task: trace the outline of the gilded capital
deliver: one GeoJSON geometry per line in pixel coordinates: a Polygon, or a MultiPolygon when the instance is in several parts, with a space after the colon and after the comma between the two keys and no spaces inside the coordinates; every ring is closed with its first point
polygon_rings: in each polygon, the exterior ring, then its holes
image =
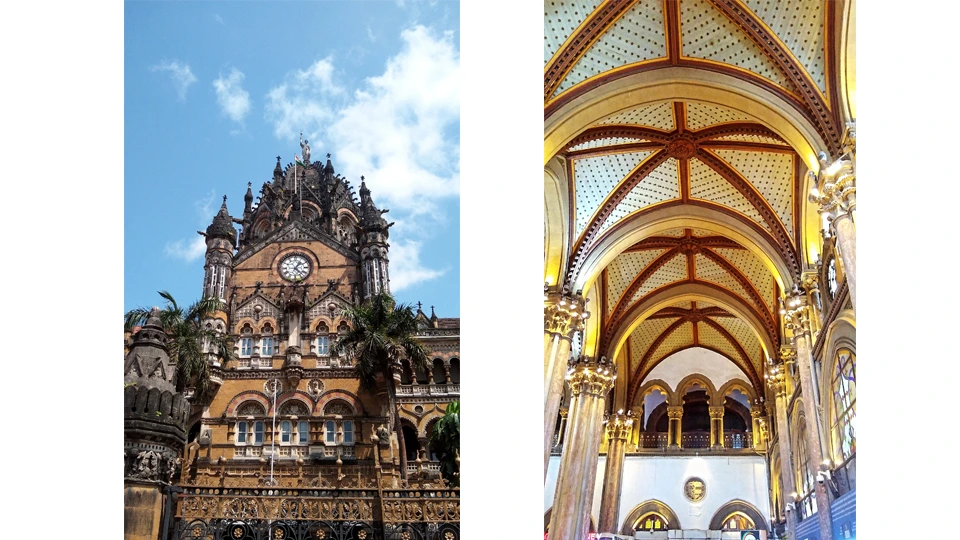
{"type": "Polygon", "coordinates": [[[586,301],[580,294],[574,295],[547,291],[544,298],[545,333],[552,334],[558,334],[571,339],[575,332],[582,330],[585,320],[591,314],[585,310],[586,301]]]}
{"type": "Polygon", "coordinates": [[[560,408],[559,410],[559,414],[561,418],[565,418],[564,419],[568,417],[569,411],[567,408],[560,408]]]}
{"type": "Polygon", "coordinates": [[[778,364],[770,367],[765,377],[767,384],[774,392],[777,397],[786,397],[786,390],[785,371],[782,365],[778,364]]]}
{"type": "Polygon", "coordinates": [[[679,405],[675,406],[668,406],[667,409],[668,418],[673,419],[681,419],[683,414],[683,407],[679,405]]]}
{"type": "Polygon", "coordinates": [[[708,408],[708,412],[711,419],[722,419],[724,415],[725,410],[725,406],[711,406],[708,408]]]}
{"type": "Polygon", "coordinates": [[[606,421],[606,431],[608,439],[612,440],[619,439],[625,440],[629,435],[633,426],[634,419],[631,413],[623,414],[621,409],[619,413],[609,416],[606,421]]]}
{"type": "Polygon", "coordinates": [[[761,405],[758,404],[750,409],[751,417],[756,418],[760,418],[764,417],[766,413],[761,405]]]}
{"type": "Polygon", "coordinates": [[[583,357],[573,364],[566,377],[573,395],[584,394],[603,396],[612,388],[616,378],[616,369],[602,356],[598,362],[588,357],[583,357]]]}
{"type": "Polygon", "coordinates": [[[841,143],[841,154],[833,160],[823,152],[819,153],[820,169],[818,174],[811,172],[816,184],[809,194],[809,201],[818,204],[818,211],[822,214],[826,214],[831,223],[840,217],[854,214],[856,206],[856,187],[855,183],[856,173],[856,132],[855,123],[848,124],[841,143]]]}
{"type": "Polygon", "coordinates": [[[793,332],[794,337],[811,331],[810,321],[809,304],[806,297],[800,289],[795,287],[793,292],[784,298],[782,302],[783,306],[780,311],[785,327],[793,332]]]}

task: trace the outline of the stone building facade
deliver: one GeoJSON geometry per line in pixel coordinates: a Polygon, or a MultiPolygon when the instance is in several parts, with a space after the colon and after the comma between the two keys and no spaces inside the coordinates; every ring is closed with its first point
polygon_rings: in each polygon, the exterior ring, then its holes
{"type": "MultiPolygon", "coordinates": [[[[252,184],[247,185],[242,214],[231,216],[225,195],[221,208],[203,235],[207,246],[202,287],[203,297],[220,297],[225,308],[202,322],[206,328],[228,335],[235,358],[222,363],[212,353],[209,358],[215,390],[210,398],[193,397],[189,418],[183,418],[182,467],[167,481],[171,500],[166,507],[158,538],[424,538],[459,538],[459,490],[448,485],[429,446],[429,431],[451,401],[459,400],[459,319],[428,316],[417,305],[418,337],[429,352],[430,372],[414,373],[406,363],[388,380],[382,377],[375,392],[364,389],[354,374],[353,360],[335,347],[337,339],[351,328],[343,311],[380,292],[390,293],[388,223],[362,178],[358,192],[336,172],[328,154],[325,162],[281,165],[279,156],[270,180],[262,184],[256,201],[252,184]],[[395,384],[407,454],[405,472],[387,398],[387,383],[395,384]]],[[[146,326],[133,336],[133,347],[146,326]]]]}

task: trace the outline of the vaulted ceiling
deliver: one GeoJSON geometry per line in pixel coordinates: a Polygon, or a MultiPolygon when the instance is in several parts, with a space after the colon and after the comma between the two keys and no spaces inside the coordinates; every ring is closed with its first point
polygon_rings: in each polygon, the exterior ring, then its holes
{"type": "Polygon", "coordinates": [[[798,118],[816,134],[829,155],[837,151],[842,133],[840,62],[840,27],[845,1],[823,0],[546,0],[544,19],[544,112],[546,125],[572,115],[592,119],[567,137],[553,159],[562,162],[562,234],[548,229],[547,235],[565,238],[565,282],[596,289],[592,324],[599,326],[591,353],[622,358],[631,397],[654,367],[669,355],[692,346],[715,350],[739,367],[761,394],[764,358],[779,344],[782,329],[777,315],[781,286],[787,286],[805,271],[804,234],[809,234],[803,182],[810,162],[760,111],[715,98],[701,99],[689,92],[672,99],[626,99],[624,94],[610,94],[601,114],[583,114],[584,109],[595,108],[604,88],[616,87],[620,79],[679,67],[732,77],[748,88],[777,97],[785,117],[798,118]],[[720,228],[683,225],[668,229],[648,224],[665,216],[679,220],[706,212],[746,235],[720,234],[720,228]],[[585,284],[583,267],[588,260],[601,266],[585,284]],[[655,229],[654,233],[630,236],[630,230],[655,229]]]}

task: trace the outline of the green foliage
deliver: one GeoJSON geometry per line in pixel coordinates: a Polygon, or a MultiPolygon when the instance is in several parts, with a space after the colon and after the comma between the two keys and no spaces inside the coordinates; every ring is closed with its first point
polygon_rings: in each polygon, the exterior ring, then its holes
{"type": "Polygon", "coordinates": [[[454,486],[459,486],[459,473],[456,461],[460,445],[460,424],[459,420],[460,402],[455,401],[447,405],[444,416],[437,421],[430,435],[430,444],[439,455],[441,463],[441,475],[454,486]]]}
{"type": "Polygon", "coordinates": [[[410,361],[412,369],[427,369],[427,353],[424,347],[413,335],[417,330],[416,316],[410,305],[398,304],[388,293],[374,296],[361,305],[349,308],[344,311],[352,326],[350,331],[338,339],[334,349],[341,349],[356,359],[356,375],[367,389],[374,389],[377,374],[383,374],[391,382],[390,365],[404,359],[410,361]]]}
{"type": "MultiPolygon", "coordinates": [[[[157,292],[166,301],[165,305],[160,311],[160,322],[167,335],[167,347],[170,357],[176,361],[175,386],[179,392],[189,387],[196,388],[196,396],[201,400],[209,396],[214,386],[209,382],[210,370],[202,345],[206,341],[210,346],[209,350],[222,362],[236,358],[225,334],[220,334],[211,329],[204,328],[202,322],[214,313],[223,310],[223,302],[216,297],[204,298],[183,309],[167,291],[157,292]]],[[[125,330],[130,331],[136,326],[141,326],[145,324],[150,314],[150,308],[138,307],[127,312],[124,317],[125,330]]]]}

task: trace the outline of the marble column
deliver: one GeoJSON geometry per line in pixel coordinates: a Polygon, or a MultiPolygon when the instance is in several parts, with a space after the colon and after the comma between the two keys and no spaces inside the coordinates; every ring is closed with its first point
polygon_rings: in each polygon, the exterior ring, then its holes
{"type": "Polygon", "coordinates": [[[725,407],[721,405],[722,406],[709,406],[708,411],[710,418],[710,447],[714,449],[719,449],[724,447],[723,419],[725,407]]]}
{"type": "Polygon", "coordinates": [[[635,421],[630,411],[626,414],[622,414],[622,410],[610,417],[606,425],[606,434],[609,441],[604,474],[603,487],[597,533],[618,533],[618,526],[619,518],[618,514],[621,490],[623,465],[627,439],[632,434],[635,421]]]}
{"type": "Polygon", "coordinates": [[[856,307],[856,175],[855,155],[856,140],[855,125],[849,124],[844,134],[842,145],[843,154],[832,163],[827,164],[827,156],[823,153],[819,156],[821,169],[817,181],[816,189],[810,194],[809,200],[819,204],[819,212],[826,215],[835,235],[843,264],[849,291],[854,307],[856,307]]]}
{"type": "Polygon", "coordinates": [[[544,398],[545,403],[544,436],[544,482],[555,434],[558,412],[564,389],[564,378],[568,368],[567,364],[570,356],[573,335],[582,329],[584,321],[590,314],[584,310],[585,301],[582,297],[548,292],[545,296],[545,375],[544,398]]]}
{"type": "Polygon", "coordinates": [[[787,378],[781,364],[780,368],[775,368],[767,380],[774,391],[776,396],[775,407],[775,412],[780,460],[781,491],[785,510],[787,525],[787,540],[796,540],[796,532],[797,520],[795,500],[794,496],[796,491],[794,471],[787,413],[788,396],[785,387],[785,379],[787,378]]]}
{"type": "Polygon", "coordinates": [[[599,362],[585,357],[575,364],[568,378],[571,390],[571,400],[565,447],[563,449],[549,530],[551,538],[576,540],[585,539],[589,531],[590,518],[602,428],[605,398],[616,378],[615,369],[602,358],[599,362]]]}
{"type": "Polygon", "coordinates": [[[569,410],[566,408],[561,407],[559,411],[560,420],[560,424],[557,430],[556,442],[555,446],[561,446],[564,440],[563,435],[566,428],[569,410]]]}
{"type": "MultiPolygon", "coordinates": [[[[810,309],[803,294],[797,294],[787,300],[788,309],[784,315],[787,328],[793,332],[793,340],[795,344],[805,420],[806,446],[809,464],[817,470],[823,470],[823,448],[816,396],[816,379],[813,375],[813,367],[812,344],[809,315],[810,309]]],[[[817,502],[817,514],[822,538],[833,538],[830,505],[830,496],[825,483],[815,482],[814,489],[817,502]]]]}
{"type": "Polygon", "coordinates": [[[667,406],[668,422],[668,431],[667,448],[680,448],[682,445],[682,436],[681,421],[683,413],[683,405],[667,406]]]}

